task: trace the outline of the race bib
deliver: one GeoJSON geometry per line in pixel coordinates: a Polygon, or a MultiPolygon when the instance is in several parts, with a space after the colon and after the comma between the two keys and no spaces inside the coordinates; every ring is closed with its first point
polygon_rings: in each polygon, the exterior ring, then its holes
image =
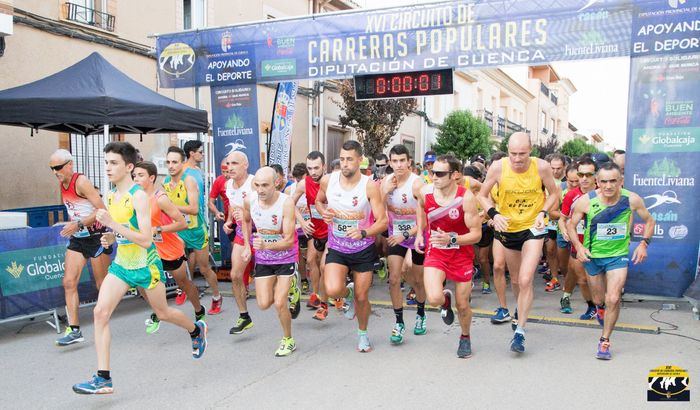
{"type": "Polygon", "coordinates": [[[416,224],[416,221],[409,219],[394,219],[392,225],[392,229],[393,235],[403,234],[403,232],[410,232],[416,224]]]}
{"type": "Polygon", "coordinates": [[[534,228],[530,228],[530,232],[535,236],[540,236],[545,234],[546,233],[546,229],[538,230],[537,229],[533,227],[534,228]]]}
{"type": "Polygon", "coordinates": [[[624,239],[627,235],[627,224],[623,223],[598,223],[597,226],[596,240],[607,241],[624,239]]]}
{"type": "Polygon", "coordinates": [[[162,232],[160,232],[156,231],[153,235],[153,241],[155,242],[162,243],[163,241],[162,232]]]}
{"type": "Polygon", "coordinates": [[[557,230],[557,228],[558,224],[556,220],[549,220],[548,224],[547,225],[547,230],[557,230]]]}
{"type": "MultiPolygon", "coordinates": [[[[132,242],[122,235],[114,231],[116,243],[119,245],[123,245],[132,244],[132,242]]],[[[127,224],[123,224],[121,225],[130,230],[130,226],[127,224]]]]}
{"type": "MultiPolygon", "coordinates": [[[[460,245],[454,244],[452,244],[448,242],[446,245],[431,244],[432,247],[438,249],[442,249],[449,250],[458,249],[460,245]]],[[[439,232],[432,230],[431,231],[431,236],[439,234],[439,232]]]]}
{"type": "Polygon", "coordinates": [[[196,228],[197,226],[197,219],[194,215],[186,214],[183,213],[184,218],[187,225],[188,229],[196,228]]]}
{"type": "Polygon", "coordinates": [[[84,228],[78,231],[73,234],[73,237],[78,238],[83,238],[88,237],[90,236],[90,232],[88,231],[87,227],[84,227],[84,228]]]}
{"type": "Polygon", "coordinates": [[[282,240],[282,235],[280,234],[260,234],[261,240],[265,243],[271,243],[278,242],[282,240]]]}
{"type": "Polygon", "coordinates": [[[305,207],[303,208],[299,208],[299,210],[301,214],[304,221],[311,219],[311,214],[309,213],[305,207]]]}
{"type": "Polygon", "coordinates": [[[347,237],[347,232],[352,228],[358,228],[359,224],[359,220],[349,220],[343,219],[333,218],[333,232],[334,236],[338,238],[342,238],[347,237]]]}
{"type": "Polygon", "coordinates": [[[576,229],[576,231],[578,235],[584,235],[585,233],[585,228],[583,220],[582,220],[577,224],[576,229]]]}
{"type": "Polygon", "coordinates": [[[323,219],[322,215],[320,214],[315,205],[312,205],[309,207],[310,211],[311,217],[315,219],[323,219]]]}

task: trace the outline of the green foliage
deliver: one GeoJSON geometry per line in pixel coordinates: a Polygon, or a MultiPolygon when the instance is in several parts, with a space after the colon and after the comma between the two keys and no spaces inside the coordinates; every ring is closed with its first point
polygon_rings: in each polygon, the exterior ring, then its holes
{"type": "Polygon", "coordinates": [[[492,151],[491,131],[487,124],[482,120],[473,116],[469,111],[463,110],[454,111],[447,115],[437,134],[436,142],[433,147],[437,154],[441,154],[452,153],[459,158],[463,160],[477,154],[490,155],[492,151]]]}
{"type": "Polygon", "coordinates": [[[582,155],[586,153],[595,153],[599,151],[594,146],[579,138],[575,138],[575,139],[568,141],[562,145],[561,153],[567,155],[572,158],[577,158],[582,155]]]}

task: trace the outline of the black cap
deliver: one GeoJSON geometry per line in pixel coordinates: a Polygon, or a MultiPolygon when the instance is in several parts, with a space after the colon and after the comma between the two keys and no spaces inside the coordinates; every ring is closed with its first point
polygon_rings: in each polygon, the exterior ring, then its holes
{"type": "Polygon", "coordinates": [[[600,165],[607,162],[608,162],[612,161],[606,153],[594,153],[591,155],[591,159],[598,165],[600,165]]]}
{"type": "Polygon", "coordinates": [[[472,155],[470,162],[480,162],[483,164],[485,164],[486,160],[485,156],[481,154],[477,154],[473,156],[472,155]]]}

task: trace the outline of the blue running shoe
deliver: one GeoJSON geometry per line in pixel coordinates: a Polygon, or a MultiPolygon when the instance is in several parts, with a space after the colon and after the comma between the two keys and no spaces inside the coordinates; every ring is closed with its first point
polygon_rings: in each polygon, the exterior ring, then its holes
{"type": "Polygon", "coordinates": [[[597,310],[595,306],[589,306],[584,314],[583,314],[578,318],[581,320],[592,320],[596,318],[597,310]]]}
{"type": "Polygon", "coordinates": [[[492,324],[501,324],[506,322],[511,321],[511,317],[507,308],[499,307],[499,308],[495,310],[495,314],[490,319],[492,324]]]}
{"type": "Polygon", "coordinates": [[[610,350],[610,342],[606,340],[600,340],[598,346],[598,352],[597,350],[596,358],[602,360],[610,360],[612,357],[610,350]]]}
{"type": "Polygon", "coordinates": [[[570,298],[567,296],[563,296],[560,300],[560,312],[566,314],[571,314],[573,311],[571,307],[570,298]]]}
{"type": "Polygon", "coordinates": [[[194,324],[199,327],[200,332],[198,336],[192,339],[192,354],[193,358],[198,359],[202,357],[206,349],[207,345],[207,327],[206,322],[202,321],[198,321],[194,324]]]}
{"type": "Polygon", "coordinates": [[[344,312],[344,316],[349,320],[353,320],[355,317],[355,312],[354,289],[354,283],[350,282],[347,286],[349,293],[347,298],[346,296],[345,304],[343,307],[344,312]]]}
{"type": "Polygon", "coordinates": [[[524,334],[515,332],[513,338],[511,342],[510,350],[517,353],[524,353],[525,351],[525,339],[524,334]]]}
{"type": "Polygon", "coordinates": [[[469,338],[460,338],[457,354],[458,358],[468,358],[472,356],[471,343],[469,338]]]}
{"type": "Polygon", "coordinates": [[[109,380],[98,376],[97,375],[93,375],[92,379],[82,383],[75,384],[72,388],[75,393],[82,394],[109,394],[113,393],[113,386],[111,377],[109,380]]]}
{"type": "Polygon", "coordinates": [[[357,351],[363,353],[367,353],[372,351],[372,346],[369,339],[366,331],[364,332],[358,332],[358,344],[357,351]]]}
{"type": "Polygon", "coordinates": [[[74,330],[70,327],[66,327],[64,335],[55,342],[57,346],[67,346],[76,343],[83,342],[84,338],[80,330],[74,330]]]}

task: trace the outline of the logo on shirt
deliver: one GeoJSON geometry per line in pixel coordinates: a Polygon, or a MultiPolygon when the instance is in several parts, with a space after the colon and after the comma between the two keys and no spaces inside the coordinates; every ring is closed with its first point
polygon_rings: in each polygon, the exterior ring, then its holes
{"type": "Polygon", "coordinates": [[[407,202],[407,196],[404,192],[404,194],[402,194],[402,203],[406,204],[407,202]]]}
{"type": "Polygon", "coordinates": [[[458,209],[454,208],[450,209],[448,214],[450,218],[451,219],[455,220],[459,218],[459,213],[458,209]]]}
{"type": "Polygon", "coordinates": [[[356,196],[355,195],[352,199],[352,206],[355,207],[358,205],[358,197],[356,196]]]}
{"type": "Polygon", "coordinates": [[[278,223],[278,217],[277,215],[273,215],[271,216],[272,222],[273,225],[277,225],[278,223]]]}

